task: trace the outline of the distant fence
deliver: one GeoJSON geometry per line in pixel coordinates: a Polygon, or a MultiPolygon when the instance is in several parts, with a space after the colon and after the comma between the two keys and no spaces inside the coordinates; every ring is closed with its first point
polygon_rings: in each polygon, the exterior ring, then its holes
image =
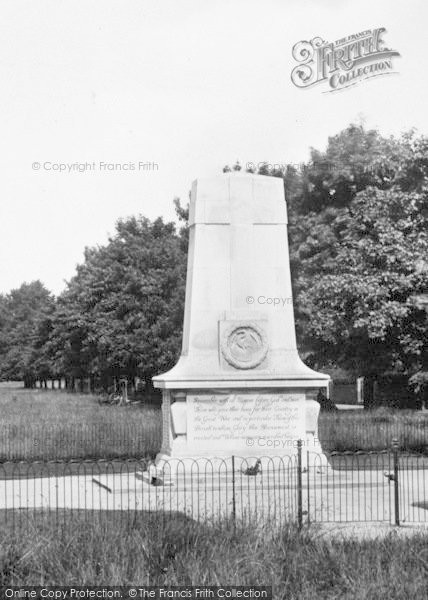
{"type": "Polygon", "coordinates": [[[161,405],[161,391],[152,388],[148,389],[143,380],[138,377],[116,377],[110,376],[101,381],[100,377],[92,376],[94,377],[79,378],[70,376],[57,379],[34,379],[25,381],[23,386],[28,389],[51,390],[61,390],[85,394],[96,394],[102,396],[113,393],[116,394],[121,394],[147,404],[161,405]]]}
{"type": "Polygon", "coordinates": [[[330,385],[329,394],[330,398],[335,404],[364,405],[368,407],[376,407],[385,406],[404,409],[405,408],[414,409],[428,407],[428,402],[427,389],[421,390],[417,393],[409,384],[409,376],[395,373],[380,375],[375,379],[371,379],[366,377],[359,377],[355,379],[344,378],[332,378],[330,385]]]}
{"type": "Polygon", "coordinates": [[[428,522],[428,460],[400,453],[397,446],[384,452],[367,454],[345,453],[332,455],[327,466],[324,455],[305,452],[299,443],[297,455],[281,457],[198,459],[170,460],[161,473],[148,469],[150,461],[140,459],[95,461],[11,462],[0,464],[0,522],[4,528],[26,528],[34,520],[52,520],[57,524],[70,524],[74,517],[107,522],[113,513],[126,524],[143,515],[155,514],[165,517],[182,515],[195,521],[209,522],[244,523],[257,527],[270,523],[278,526],[294,521],[300,527],[314,523],[381,522],[399,525],[404,522],[428,522]]]}

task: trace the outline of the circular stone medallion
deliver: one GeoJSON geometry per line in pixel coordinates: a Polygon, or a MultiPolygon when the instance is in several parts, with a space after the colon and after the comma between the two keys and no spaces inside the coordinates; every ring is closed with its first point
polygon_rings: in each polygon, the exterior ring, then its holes
{"type": "Polygon", "coordinates": [[[250,369],[260,365],[266,356],[268,348],[266,337],[262,329],[253,323],[244,322],[234,325],[225,333],[221,347],[222,354],[228,363],[238,369],[250,369]]]}

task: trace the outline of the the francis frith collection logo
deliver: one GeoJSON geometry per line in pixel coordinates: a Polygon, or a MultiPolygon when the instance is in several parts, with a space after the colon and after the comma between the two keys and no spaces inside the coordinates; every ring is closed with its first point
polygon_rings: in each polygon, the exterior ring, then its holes
{"type": "Polygon", "coordinates": [[[349,87],[363,80],[382,75],[394,73],[392,59],[400,56],[399,52],[386,47],[382,36],[386,31],[385,27],[361,32],[338,40],[334,42],[326,42],[320,37],[316,37],[309,41],[302,41],[295,44],[292,50],[293,57],[299,64],[292,69],[291,78],[293,83],[299,88],[307,88],[323,82],[328,83],[329,87],[328,92],[332,92],[349,87]]]}

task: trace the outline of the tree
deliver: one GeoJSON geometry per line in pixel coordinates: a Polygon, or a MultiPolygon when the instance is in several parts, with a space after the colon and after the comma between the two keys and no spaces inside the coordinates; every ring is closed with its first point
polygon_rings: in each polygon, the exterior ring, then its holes
{"type": "Polygon", "coordinates": [[[2,316],[0,324],[0,378],[4,380],[23,380],[27,387],[32,386],[37,374],[37,366],[34,351],[39,349],[37,342],[42,331],[44,323],[54,311],[55,299],[39,280],[29,284],[25,283],[2,298],[2,316]]]}
{"type": "Polygon", "coordinates": [[[427,193],[404,193],[395,187],[388,190],[369,188],[357,194],[345,215],[341,212],[330,224],[336,235],[330,255],[325,262],[323,271],[315,275],[300,275],[300,290],[298,301],[305,309],[307,317],[305,331],[308,344],[325,363],[330,360],[356,373],[370,375],[391,371],[411,374],[422,369],[423,355],[427,332],[426,313],[413,299],[428,288],[428,274],[418,267],[428,254],[427,193]]]}
{"type": "Polygon", "coordinates": [[[362,125],[352,124],[338,134],[329,138],[325,153],[311,148],[309,163],[304,167],[302,197],[298,212],[306,213],[313,211],[318,213],[327,207],[347,207],[357,193],[371,186],[381,189],[389,189],[403,172],[404,162],[410,158],[409,147],[414,134],[409,134],[400,140],[393,137],[385,138],[375,130],[365,130],[362,125]]]}
{"type": "Polygon", "coordinates": [[[78,266],[76,276],[69,282],[67,290],[59,297],[55,325],[50,337],[52,346],[56,346],[57,361],[62,363],[62,369],[78,378],[98,374],[105,379],[110,376],[143,377],[150,388],[152,376],[173,366],[178,356],[181,344],[181,332],[184,307],[184,293],[186,258],[183,244],[172,223],[166,223],[160,218],[152,222],[145,218],[130,217],[117,223],[115,236],[111,238],[106,246],[86,249],[84,264],[78,266]]]}
{"type": "MultiPolygon", "coordinates": [[[[378,375],[390,370],[411,375],[426,370],[426,350],[427,324],[424,312],[414,299],[427,291],[426,270],[419,266],[426,263],[428,139],[412,131],[398,138],[384,137],[374,130],[367,130],[360,125],[351,125],[337,135],[330,137],[324,153],[311,148],[310,160],[298,173],[292,166],[282,170],[289,214],[290,257],[298,341],[311,364],[321,367],[332,363],[358,374],[378,375]]],[[[259,173],[278,176],[267,169],[260,169],[259,173]]]]}

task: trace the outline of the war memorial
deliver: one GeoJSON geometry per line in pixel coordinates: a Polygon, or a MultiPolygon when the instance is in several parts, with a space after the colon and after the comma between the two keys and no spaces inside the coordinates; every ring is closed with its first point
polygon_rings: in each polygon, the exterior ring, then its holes
{"type": "Polygon", "coordinates": [[[321,452],[317,436],[319,405],[315,398],[318,390],[328,386],[329,376],[312,370],[303,363],[297,352],[287,236],[287,212],[282,179],[251,174],[226,173],[211,179],[198,179],[192,186],[189,222],[190,229],[182,351],[178,363],[169,371],[153,378],[155,387],[162,389],[163,439],[156,463],[158,473],[167,460],[206,457],[257,457],[295,454],[298,439],[313,451],[321,452]]]}

